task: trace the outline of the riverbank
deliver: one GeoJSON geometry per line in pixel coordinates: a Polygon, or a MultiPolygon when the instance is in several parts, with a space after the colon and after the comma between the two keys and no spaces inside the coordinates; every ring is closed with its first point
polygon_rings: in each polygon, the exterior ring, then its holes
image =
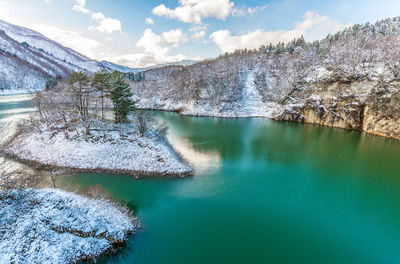
{"type": "Polygon", "coordinates": [[[4,149],[5,154],[38,168],[53,169],[61,168],[85,172],[106,172],[130,174],[135,177],[180,177],[187,176],[193,173],[193,169],[170,145],[165,137],[150,136],[141,136],[134,132],[129,131],[129,127],[116,126],[105,123],[98,123],[92,127],[89,135],[77,128],[72,129],[49,127],[43,125],[37,126],[32,125],[24,129],[4,149]]]}
{"type": "Polygon", "coordinates": [[[104,254],[112,252],[115,246],[124,242],[137,228],[137,221],[127,209],[107,201],[90,199],[82,196],[55,189],[45,189],[39,190],[27,189],[0,192],[0,235],[0,263],[75,263],[86,260],[94,260],[104,254]]]}

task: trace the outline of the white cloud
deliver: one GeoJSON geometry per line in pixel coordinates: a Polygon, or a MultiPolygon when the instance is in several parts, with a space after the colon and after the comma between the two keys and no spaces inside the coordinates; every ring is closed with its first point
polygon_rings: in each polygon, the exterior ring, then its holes
{"type": "Polygon", "coordinates": [[[73,11],[80,12],[85,14],[89,14],[90,12],[90,10],[80,5],[74,5],[72,9],[73,11]]]}
{"type": "Polygon", "coordinates": [[[81,6],[86,6],[86,0],[75,0],[76,4],[80,5],[81,6]]]}
{"type": "Polygon", "coordinates": [[[112,62],[132,67],[146,67],[158,64],[180,61],[181,60],[189,59],[188,57],[182,54],[171,54],[171,49],[178,47],[182,43],[188,41],[187,35],[181,31],[183,29],[174,29],[163,33],[159,35],[155,33],[150,29],[146,29],[142,37],[138,41],[136,45],[139,48],[143,49],[143,52],[136,53],[113,57],[106,59],[112,62]]]}
{"type": "Polygon", "coordinates": [[[264,10],[269,6],[265,5],[264,6],[248,7],[247,12],[250,14],[254,14],[260,12],[264,10]]]}
{"type": "Polygon", "coordinates": [[[148,24],[153,25],[154,24],[154,20],[150,17],[148,17],[145,19],[145,23],[148,24]]]}
{"type": "Polygon", "coordinates": [[[238,7],[233,8],[231,14],[235,17],[246,16],[255,14],[264,10],[269,6],[265,5],[263,6],[248,7],[244,6],[238,7]]]}
{"type": "MultiPolygon", "coordinates": [[[[190,33],[191,31],[192,33],[190,37],[192,40],[196,41],[200,40],[204,38],[206,34],[206,31],[209,25],[194,25],[189,28],[190,33]]],[[[204,43],[206,42],[204,41],[203,41],[204,43]]]]}
{"type": "Polygon", "coordinates": [[[99,22],[103,21],[105,18],[105,17],[102,12],[98,12],[96,13],[92,13],[91,18],[91,19],[95,20],[99,22]]]}
{"type": "Polygon", "coordinates": [[[249,14],[253,14],[262,11],[268,7],[266,5],[262,6],[250,7],[243,6],[238,8],[234,7],[234,3],[229,0],[179,0],[179,5],[174,9],[169,8],[162,4],[152,9],[154,15],[163,16],[170,18],[177,19],[185,23],[189,23],[202,24],[202,18],[210,17],[214,17],[221,20],[225,20],[229,15],[236,16],[245,16],[249,14]]]}
{"type": "Polygon", "coordinates": [[[96,30],[102,33],[107,33],[109,34],[115,32],[122,32],[122,23],[117,19],[107,17],[106,18],[102,12],[94,12],[86,8],[86,0],[75,0],[76,4],[73,6],[72,10],[78,12],[85,13],[83,14],[91,15],[91,19],[99,23],[98,26],[92,26],[88,28],[91,30],[96,30]]]}
{"type": "Polygon", "coordinates": [[[161,36],[161,44],[167,46],[169,46],[178,47],[178,46],[181,42],[185,42],[188,40],[186,34],[185,35],[182,31],[182,29],[174,29],[176,30],[172,30],[165,32],[163,32],[161,36]]]}
{"type": "Polygon", "coordinates": [[[133,53],[115,57],[106,58],[106,60],[114,63],[134,68],[143,68],[166,63],[176,62],[189,59],[198,60],[198,57],[194,58],[189,58],[182,54],[170,55],[163,57],[158,57],[148,53],[133,53]]]}
{"type": "Polygon", "coordinates": [[[209,17],[214,17],[221,20],[225,20],[230,14],[234,5],[234,3],[229,0],[179,0],[179,6],[174,9],[171,9],[162,4],[158,6],[153,9],[153,15],[164,16],[170,18],[174,18],[186,23],[192,23],[201,24],[202,18],[209,17]]]}
{"type": "Polygon", "coordinates": [[[305,37],[308,41],[312,41],[324,38],[330,33],[334,33],[347,27],[352,25],[352,23],[345,25],[336,22],[331,20],[328,16],[321,16],[310,11],[304,15],[304,21],[298,24],[296,28],[306,31],[305,37]]]}
{"type": "Polygon", "coordinates": [[[190,27],[189,30],[191,32],[205,31],[210,26],[208,25],[194,25],[190,27]]]}
{"type": "Polygon", "coordinates": [[[328,16],[321,16],[312,12],[308,12],[303,16],[304,20],[296,25],[294,29],[285,31],[265,31],[260,29],[236,36],[232,36],[230,30],[220,30],[215,32],[210,35],[210,39],[217,45],[221,52],[231,52],[237,49],[241,49],[246,48],[250,49],[259,48],[262,44],[267,45],[271,43],[275,44],[279,42],[288,42],[303,35],[306,39],[310,41],[324,37],[329,33],[335,32],[341,28],[343,28],[343,26],[330,20],[328,16]]]}
{"type": "Polygon", "coordinates": [[[96,21],[100,24],[96,27],[90,27],[90,29],[94,29],[100,32],[105,33],[109,33],[109,34],[117,31],[121,32],[122,30],[122,25],[120,21],[119,20],[105,17],[103,13],[99,12],[95,13],[92,13],[91,19],[96,21]]]}
{"type": "Polygon", "coordinates": [[[194,40],[198,40],[203,39],[206,33],[205,31],[198,31],[200,32],[196,32],[191,35],[191,39],[194,40]]]}
{"type": "Polygon", "coordinates": [[[146,29],[143,35],[139,40],[136,45],[137,47],[142,48],[148,53],[150,53],[162,57],[166,56],[169,51],[171,47],[177,47],[180,43],[188,40],[186,36],[182,31],[182,29],[177,29],[164,32],[160,35],[155,34],[151,29],[146,29]]]}
{"type": "Polygon", "coordinates": [[[301,21],[303,22],[297,24],[296,29],[306,31],[311,28],[315,25],[320,24],[329,20],[329,17],[327,16],[321,16],[311,11],[307,11],[309,12],[306,12],[304,16],[303,15],[304,21],[301,21]]]}

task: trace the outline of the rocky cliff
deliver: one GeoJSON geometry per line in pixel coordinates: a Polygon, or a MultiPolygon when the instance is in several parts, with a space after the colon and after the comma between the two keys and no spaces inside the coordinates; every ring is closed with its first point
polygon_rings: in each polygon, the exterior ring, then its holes
{"type": "Polygon", "coordinates": [[[231,54],[226,54],[214,60],[201,62],[188,67],[174,66],[151,70],[142,73],[141,81],[133,83],[134,92],[140,108],[176,111],[182,114],[223,117],[263,117],[281,120],[312,123],[362,131],[377,135],[400,139],[400,17],[380,21],[374,24],[355,25],[319,41],[307,43],[301,38],[286,44],[264,46],[257,50],[238,50],[231,54]]]}

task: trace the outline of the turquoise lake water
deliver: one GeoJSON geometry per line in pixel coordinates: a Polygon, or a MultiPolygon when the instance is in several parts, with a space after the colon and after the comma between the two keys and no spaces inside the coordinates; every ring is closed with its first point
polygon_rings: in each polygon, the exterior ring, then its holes
{"type": "MultiPolygon", "coordinates": [[[[225,119],[186,117],[171,113],[154,112],[155,117],[169,126],[169,140],[196,167],[196,174],[192,177],[181,179],[137,179],[124,175],[102,174],[78,174],[61,180],[64,188],[79,188],[82,192],[95,186],[101,186],[112,198],[129,206],[141,220],[142,228],[117,254],[101,258],[98,263],[132,263],[141,264],[164,263],[178,264],[231,263],[400,263],[400,142],[392,140],[339,129],[274,121],[263,119],[225,119]]],[[[28,100],[22,100],[21,97],[0,96],[0,121],[17,119],[31,111],[28,100]]]]}

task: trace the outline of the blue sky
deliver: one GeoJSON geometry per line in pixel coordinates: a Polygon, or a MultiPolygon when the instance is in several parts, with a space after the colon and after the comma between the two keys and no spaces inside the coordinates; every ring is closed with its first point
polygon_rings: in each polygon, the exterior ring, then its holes
{"type": "Polygon", "coordinates": [[[400,15],[400,1],[390,0],[373,1],[369,0],[344,1],[288,0],[284,1],[258,0],[249,1],[241,0],[148,0],[144,1],[128,0],[0,0],[0,19],[36,30],[47,36],[92,58],[99,60],[103,59],[133,67],[141,67],[184,59],[201,59],[214,57],[224,52],[231,51],[237,48],[256,48],[262,44],[275,43],[303,35],[309,40],[318,39],[354,23],[374,22],[379,19],[400,15]]]}

